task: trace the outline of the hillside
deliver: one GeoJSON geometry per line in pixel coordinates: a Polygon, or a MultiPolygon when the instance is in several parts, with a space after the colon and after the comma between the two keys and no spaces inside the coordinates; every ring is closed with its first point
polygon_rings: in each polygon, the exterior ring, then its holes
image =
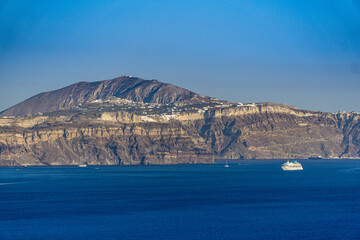
{"type": "Polygon", "coordinates": [[[29,114],[52,112],[62,110],[68,110],[91,101],[98,100],[106,100],[111,97],[116,97],[142,103],[147,103],[168,104],[178,102],[186,102],[193,103],[206,102],[212,100],[210,98],[170,84],[158,82],[157,80],[146,80],[129,76],[125,76],[109,80],[94,82],[80,82],[63,88],[58,90],[41,93],[30,98],[0,113],[0,116],[23,116],[29,114]]]}

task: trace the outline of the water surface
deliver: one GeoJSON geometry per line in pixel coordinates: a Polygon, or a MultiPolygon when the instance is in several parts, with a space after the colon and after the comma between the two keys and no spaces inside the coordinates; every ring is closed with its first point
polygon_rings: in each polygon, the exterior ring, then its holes
{"type": "Polygon", "coordinates": [[[256,160],[230,164],[230,168],[224,168],[223,164],[207,165],[139,166],[90,166],[86,168],[72,167],[50,167],[0,168],[0,240],[27,239],[360,239],[360,161],[352,160],[307,160],[301,161],[305,171],[283,172],[280,167],[282,161],[262,161],[256,160]]]}

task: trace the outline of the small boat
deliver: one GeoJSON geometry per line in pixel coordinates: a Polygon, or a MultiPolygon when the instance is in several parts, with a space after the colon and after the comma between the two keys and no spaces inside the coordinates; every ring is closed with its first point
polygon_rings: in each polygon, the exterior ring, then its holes
{"type": "Polygon", "coordinates": [[[281,168],[285,171],[304,170],[303,169],[303,168],[301,164],[297,161],[296,160],[294,161],[289,161],[289,159],[286,163],[282,164],[281,168]]]}
{"type": "Polygon", "coordinates": [[[227,162],[227,160],[224,166],[226,168],[230,167],[229,166],[227,162]]]}
{"type": "Polygon", "coordinates": [[[81,167],[87,167],[87,165],[85,164],[81,164],[77,166],[81,167]]]}

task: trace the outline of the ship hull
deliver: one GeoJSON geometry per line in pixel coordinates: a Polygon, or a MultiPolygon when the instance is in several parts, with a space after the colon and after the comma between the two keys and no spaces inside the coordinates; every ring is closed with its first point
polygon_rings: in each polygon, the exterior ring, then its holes
{"type": "Polygon", "coordinates": [[[303,168],[301,167],[287,167],[283,166],[282,169],[285,171],[294,171],[303,170],[303,168]]]}

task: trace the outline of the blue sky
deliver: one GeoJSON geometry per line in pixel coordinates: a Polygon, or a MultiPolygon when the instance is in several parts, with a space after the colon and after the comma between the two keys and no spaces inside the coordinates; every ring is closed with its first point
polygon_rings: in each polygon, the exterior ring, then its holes
{"type": "Polygon", "coordinates": [[[258,1],[251,0],[235,1],[228,0],[216,1],[176,0],[162,1],[96,1],[0,0],[0,111],[43,91],[53,90],[80,81],[95,81],[113,78],[120,75],[131,75],[171,83],[207,95],[237,102],[257,102],[266,101],[291,104],[305,109],[335,112],[339,110],[360,112],[360,0],[334,1],[330,0],[258,1]]]}

